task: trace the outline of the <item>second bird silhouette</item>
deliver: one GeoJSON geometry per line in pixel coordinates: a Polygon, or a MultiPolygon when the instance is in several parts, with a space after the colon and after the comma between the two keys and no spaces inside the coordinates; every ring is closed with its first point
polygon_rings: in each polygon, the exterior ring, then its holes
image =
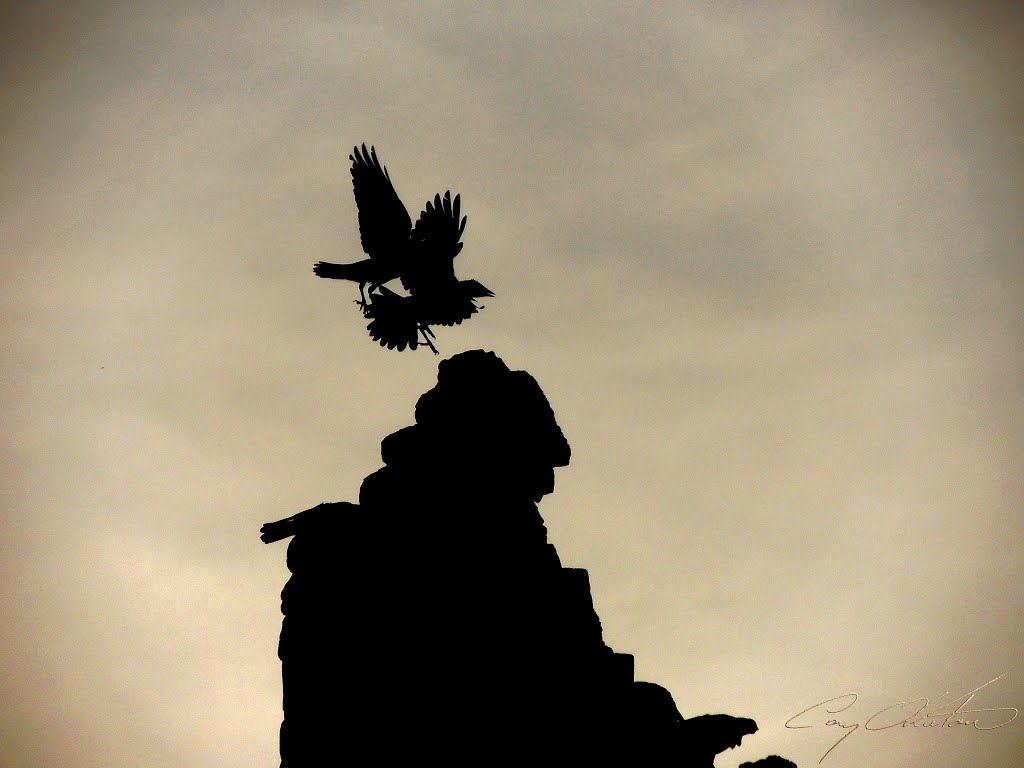
{"type": "Polygon", "coordinates": [[[422,343],[438,353],[431,340],[434,336],[430,325],[458,325],[480,309],[474,299],[495,295],[477,280],[457,280],[454,270],[454,259],[464,247],[461,238],[468,219],[460,214],[460,195],[452,199],[449,190],[427,202],[414,227],[407,210],[397,194],[386,169],[378,160],[374,146],[367,150],[365,143],[361,150],[356,146],[350,158],[362,249],[370,258],[347,264],[317,262],[313,272],[320,277],[352,281],[359,284],[360,298],[357,303],[370,322],[367,328],[372,338],[388,348],[415,349],[422,343]],[[383,285],[398,278],[409,295],[398,294],[383,285]]]}

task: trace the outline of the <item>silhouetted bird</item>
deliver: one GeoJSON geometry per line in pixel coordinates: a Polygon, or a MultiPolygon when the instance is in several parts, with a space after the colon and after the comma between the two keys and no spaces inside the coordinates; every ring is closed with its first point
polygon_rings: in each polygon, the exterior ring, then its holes
{"type": "Polygon", "coordinates": [[[473,299],[494,294],[475,280],[459,281],[454,273],[454,259],[464,247],[460,241],[468,219],[460,214],[460,195],[451,198],[450,190],[428,201],[414,228],[407,211],[396,193],[386,169],[379,161],[372,146],[368,152],[365,145],[351,155],[354,193],[358,209],[361,244],[369,259],[349,264],[317,263],[313,272],[321,277],[359,282],[361,300],[357,301],[365,316],[373,319],[368,328],[373,338],[389,348],[416,349],[422,331],[423,342],[436,352],[431,341],[430,324],[454,325],[461,322],[479,310],[473,299]],[[398,277],[410,296],[405,297],[383,288],[383,284],[398,277]]]}
{"type": "Polygon", "coordinates": [[[422,343],[438,354],[431,340],[435,336],[430,325],[453,325],[460,324],[481,309],[475,303],[473,299],[495,295],[476,280],[456,281],[451,284],[446,284],[426,290],[421,289],[408,296],[402,296],[384,286],[378,287],[377,291],[370,294],[371,300],[367,307],[366,316],[372,320],[367,327],[371,337],[383,346],[401,351],[406,348],[415,349],[422,343]]]}
{"type": "Polygon", "coordinates": [[[364,143],[362,151],[356,146],[350,156],[354,195],[357,206],[362,249],[371,258],[346,265],[319,261],[314,267],[314,273],[321,277],[354,281],[359,283],[362,304],[365,309],[366,298],[364,290],[368,284],[372,289],[378,285],[399,277],[409,256],[412,224],[409,214],[397,194],[385,167],[380,163],[373,147],[368,153],[364,143]]]}

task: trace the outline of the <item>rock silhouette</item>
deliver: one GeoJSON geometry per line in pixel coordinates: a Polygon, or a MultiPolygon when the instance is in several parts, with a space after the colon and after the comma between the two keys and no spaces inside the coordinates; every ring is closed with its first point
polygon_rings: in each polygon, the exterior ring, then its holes
{"type": "Polygon", "coordinates": [[[786,759],[775,755],[753,762],[746,762],[740,765],[739,768],[797,768],[796,764],[786,759]]]}
{"type": "MultiPolygon", "coordinates": [[[[262,528],[264,542],[293,537],[286,554],[291,576],[282,593],[283,623],[279,648],[284,684],[284,716],[280,738],[282,768],[341,764],[410,764],[433,757],[448,765],[486,765],[530,760],[554,764],[713,767],[715,756],[758,730],[753,720],[719,714],[683,719],[669,691],[653,683],[634,681],[632,656],[607,647],[592,599],[587,570],[562,566],[536,505],[554,486],[554,468],[569,464],[570,448],[538,383],[526,372],[512,371],[492,353],[473,350],[440,362],[437,385],[417,401],[414,424],[383,439],[381,450],[384,466],[364,479],[357,503],[326,503],[262,528]]],[[[770,768],[793,764],[775,757],[751,765],[770,768]]]]}

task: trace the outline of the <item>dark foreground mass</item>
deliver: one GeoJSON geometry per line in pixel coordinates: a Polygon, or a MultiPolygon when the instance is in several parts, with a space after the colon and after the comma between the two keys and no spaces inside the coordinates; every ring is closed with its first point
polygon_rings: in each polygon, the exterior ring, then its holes
{"type": "MultiPolygon", "coordinates": [[[[412,765],[436,758],[446,765],[548,764],[710,767],[719,754],[758,730],[754,720],[726,715],[682,716],[664,687],[634,680],[633,656],[613,651],[604,641],[586,570],[562,566],[536,505],[554,486],[554,468],[568,464],[571,450],[541,389],[528,373],[510,370],[494,354],[474,350],[440,363],[437,385],[417,401],[414,424],[385,438],[380,448],[385,466],[364,479],[357,503],[327,503],[262,528],[265,542],[293,536],[286,555],[291,576],[281,596],[284,618],[279,649],[284,679],[284,721],[280,732],[283,768],[341,763],[412,765]]],[[[781,768],[794,764],[775,756],[750,766],[781,768]]]]}

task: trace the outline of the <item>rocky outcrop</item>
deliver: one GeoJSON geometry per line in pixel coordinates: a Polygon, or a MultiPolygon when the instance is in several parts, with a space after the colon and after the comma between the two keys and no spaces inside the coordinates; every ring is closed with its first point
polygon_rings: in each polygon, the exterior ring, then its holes
{"type": "Polygon", "coordinates": [[[739,768],[797,768],[796,764],[786,759],[776,755],[773,755],[754,762],[746,762],[740,765],[739,768]]]}
{"type": "Polygon", "coordinates": [[[713,766],[714,756],[757,730],[754,721],[719,714],[683,719],[665,688],[633,680],[633,657],[607,647],[592,599],[587,570],[562,566],[536,505],[554,486],[554,468],[568,464],[571,451],[539,386],[528,373],[511,370],[492,353],[475,350],[440,363],[437,383],[416,405],[414,424],[383,439],[383,467],[363,480],[358,503],[327,503],[262,528],[265,542],[293,536],[287,555],[291,576],[282,593],[283,624],[279,648],[284,680],[284,719],[280,733],[283,768],[355,763],[403,764],[433,756],[450,765],[483,765],[521,760],[603,764],[713,766]]]}

